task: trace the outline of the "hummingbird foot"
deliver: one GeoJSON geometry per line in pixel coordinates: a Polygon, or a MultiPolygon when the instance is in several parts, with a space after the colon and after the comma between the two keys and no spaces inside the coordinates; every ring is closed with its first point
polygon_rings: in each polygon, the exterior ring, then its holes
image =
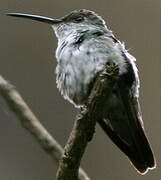
{"type": "Polygon", "coordinates": [[[118,64],[117,66],[115,63],[107,63],[105,66],[105,67],[102,73],[100,74],[103,75],[114,76],[118,74],[119,70],[118,64]]]}

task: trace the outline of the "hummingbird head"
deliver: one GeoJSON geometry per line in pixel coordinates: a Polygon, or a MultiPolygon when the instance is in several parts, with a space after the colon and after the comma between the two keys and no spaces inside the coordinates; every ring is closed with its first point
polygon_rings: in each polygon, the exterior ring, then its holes
{"type": "Polygon", "coordinates": [[[75,26],[99,26],[104,27],[105,25],[105,23],[103,19],[94,12],[89,10],[83,9],[79,10],[77,10],[73,11],[67,15],[62,18],[61,18],[64,23],[67,24],[75,26]]]}
{"type": "Polygon", "coordinates": [[[82,10],[77,10],[73,11],[67,15],[59,19],[55,19],[47,17],[40,16],[36,15],[19,13],[9,13],[6,15],[12,16],[25,18],[34,20],[50,24],[53,28],[58,38],[62,38],[73,32],[75,30],[87,30],[93,28],[98,28],[102,30],[106,30],[106,26],[104,20],[94,12],[89,10],[81,9],[82,10]]]}
{"type": "Polygon", "coordinates": [[[65,16],[61,18],[62,22],[56,25],[57,26],[53,25],[53,29],[54,29],[57,36],[59,37],[67,35],[70,33],[71,33],[76,30],[82,31],[90,29],[95,29],[97,28],[102,29],[106,29],[105,22],[103,19],[94,12],[89,10],[81,9],[82,10],[77,10],[73,11],[65,16]]]}

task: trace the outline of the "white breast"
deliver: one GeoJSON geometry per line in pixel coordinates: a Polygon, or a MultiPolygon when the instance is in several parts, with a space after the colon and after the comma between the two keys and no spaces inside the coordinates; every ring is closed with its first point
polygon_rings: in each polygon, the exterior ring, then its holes
{"type": "Polygon", "coordinates": [[[58,47],[56,53],[58,64],[56,69],[57,79],[57,86],[61,92],[65,99],[67,99],[74,104],[78,106],[83,105],[86,101],[89,94],[89,85],[92,81],[96,75],[103,67],[107,62],[114,63],[118,65],[120,70],[120,74],[126,72],[126,63],[124,59],[121,54],[121,44],[116,44],[109,38],[105,36],[94,37],[89,39],[86,39],[81,43],[77,45],[75,44],[76,38],[72,33],[65,40],[58,42],[58,47]]]}

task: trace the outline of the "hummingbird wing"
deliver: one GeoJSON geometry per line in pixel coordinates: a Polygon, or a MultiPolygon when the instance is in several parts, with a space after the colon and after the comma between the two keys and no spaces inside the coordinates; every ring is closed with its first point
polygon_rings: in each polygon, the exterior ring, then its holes
{"type": "Polygon", "coordinates": [[[129,62],[128,71],[122,75],[121,75],[110,97],[107,101],[107,107],[104,112],[104,120],[98,121],[99,124],[111,139],[128,157],[136,169],[142,174],[146,173],[149,168],[155,168],[155,162],[153,154],[147,139],[145,133],[142,120],[140,108],[139,104],[138,99],[132,91],[132,86],[135,82],[135,78],[134,71],[132,66],[129,62]]]}

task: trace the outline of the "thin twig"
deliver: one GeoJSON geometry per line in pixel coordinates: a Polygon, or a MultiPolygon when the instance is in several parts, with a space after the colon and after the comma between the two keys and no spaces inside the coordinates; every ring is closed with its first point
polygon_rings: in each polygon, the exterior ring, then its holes
{"type": "MultiPolygon", "coordinates": [[[[29,132],[31,133],[36,140],[45,151],[53,160],[55,162],[58,164],[60,158],[63,152],[63,148],[61,146],[49,133],[40,122],[36,117],[28,106],[20,95],[16,90],[14,86],[7,81],[1,76],[0,77],[0,95],[2,95],[9,107],[15,114],[19,120],[22,126],[23,127],[29,132]]],[[[90,180],[86,173],[81,169],[79,171],[79,180],[90,180]]]]}
{"type": "Polygon", "coordinates": [[[116,66],[105,66],[105,69],[100,74],[97,78],[88,100],[88,102],[86,106],[79,115],[76,119],[74,126],[71,133],[64,150],[64,153],[60,162],[59,167],[57,173],[56,180],[78,180],[78,170],[80,165],[81,159],[85,151],[87,145],[90,140],[92,139],[95,129],[96,122],[102,117],[102,108],[105,104],[107,99],[111,92],[115,84],[118,77],[118,67],[116,66]]]}

